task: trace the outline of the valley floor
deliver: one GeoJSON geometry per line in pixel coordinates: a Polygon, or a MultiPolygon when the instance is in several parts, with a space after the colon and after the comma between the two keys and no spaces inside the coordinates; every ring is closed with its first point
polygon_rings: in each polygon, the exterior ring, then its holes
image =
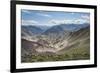
{"type": "Polygon", "coordinates": [[[31,55],[28,55],[22,56],[22,63],[26,63],[27,61],[27,63],[34,62],[45,62],[50,61],[48,62],[53,61],[63,61],[76,60],[89,60],[90,58],[90,50],[86,48],[82,49],[84,48],[75,48],[73,49],[68,50],[62,53],[64,53],[63,55],[60,50],[60,52],[59,53],[61,54],[56,54],[46,53],[31,55]]]}

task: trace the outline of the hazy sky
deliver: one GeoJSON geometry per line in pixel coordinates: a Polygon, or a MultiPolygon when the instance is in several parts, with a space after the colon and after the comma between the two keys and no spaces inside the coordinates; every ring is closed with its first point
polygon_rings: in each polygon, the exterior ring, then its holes
{"type": "Polygon", "coordinates": [[[54,11],[45,11],[31,10],[26,10],[22,9],[21,11],[21,15],[22,25],[43,25],[50,26],[62,24],[77,24],[90,23],[90,13],[85,13],[71,12],[62,12],[58,11],[60,12],[56,11],[58,12],[54,11]]]}

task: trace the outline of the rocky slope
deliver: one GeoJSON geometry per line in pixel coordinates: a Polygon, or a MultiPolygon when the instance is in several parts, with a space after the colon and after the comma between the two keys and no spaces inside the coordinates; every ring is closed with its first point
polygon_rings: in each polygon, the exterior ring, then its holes
{"type": "MultiPolygon", "coordinates": [[[[32,26],[31,29],[33,30],[28,31],[24,31],[27,29],[23,28],[25,29],[22,28],[22,37],[21,39],[22,43],[21,48],[22,46],[22,56],[24,56],[26,54],[35,54],[48,53],[46,52],[58,54],[63,53],[69,49],[78,48],[82,46],[83,47],[87,46],[87,44],[89,48],[90,40],[90,27],[88,26],[83,27],[79,29],[78,28],[78,27],[76,28],[79,30],[75,31],[77,30],[73,31],[65,30],[65,28],[64,28],[60,25],[61,26],[56,26],[55,28],[55,26],[50,28],[44,32],[40,31],[42,30],[38,28],[38,29],[37,31],[35,27],[35,30],[32,26]],[[40,35],[38,35],[34,33],[38,33],[40,35]],[[25,34],[25,37],[23,37],[23,34],[25,34]]],[[[28,28],[30,29],[29,26],[28,28]]]]}

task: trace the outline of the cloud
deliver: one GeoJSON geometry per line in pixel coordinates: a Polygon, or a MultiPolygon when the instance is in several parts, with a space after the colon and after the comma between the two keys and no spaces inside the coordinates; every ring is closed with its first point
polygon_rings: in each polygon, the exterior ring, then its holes
{"type": "Polygon", "coordinates": [[[74,15],[76,13],[74,12],[70,12],[70,14],[74,15]]]}
{"type": "Polygon", "coordinates": [[[89,23],[89,21],[85,19],[77,19],[73,21],[75,22],[73,23],[78,24],[89,23]]]}
{"type": "Polygon", "coordinates": [[[82,19],[85,21],[87,22],[85,23],[90,23],[90,16],[88,15],[82,15],[81,18],[82,19]]]}
{"type": "Polygon", "coordinates": [[[22,25],[33,25],[39,23],[37,21],[33,20],[22,20],[22,25]]]}
{"type": "Polygon", "coordinates": [[[72,20],[67,20],[63,19],[65,20],[53,20],[49,21],[49,23],[58,24],[67,24],[72,23],[72,20]]]}
{"type": "Polygon", "coordinates": [[[22,10],[22,12],[29,14],[32,13],[30,11],[26,10],[22,10]]]}
{"type": "Polygon", "coordinates": [[[90,16],[86,15],[82,15],[81,18],[89,20],[90,18],[90,16]]]}
{"type": "Polygon", "coordinates": [[[46,14],[42,13],[38,13],[36,14],[44,17],[51,17],[51,15],[46,14]]]}
{"type": "Polygon", "coordinates": [[[56,24],[56,25],[59,24],[78,24],[89,23],[89,21],[85,19],[65,19],[63,20],[53,20],[49,21],[49,23],[56,24]]]}

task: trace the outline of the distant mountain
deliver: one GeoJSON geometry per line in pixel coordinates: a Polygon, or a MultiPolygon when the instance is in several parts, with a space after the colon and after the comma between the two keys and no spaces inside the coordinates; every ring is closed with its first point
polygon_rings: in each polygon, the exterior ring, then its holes
{"type": "Polygon", "coordinates": [[[45,35],[53,33],[51,34],[54,34],[59,35],[57,34],[63,35],[65,31],[66,32],[74,32],[80,30],[82,28],[84,28],[90,25],[88,24],[59,24],[61,25],[51,26],[53,27],[47,26],[36,26],[38,25],[34,26],[33,25],[29,26],[21,26],[21,30],[22,34],[21,32],[22,36],[30,35],[28,36],[31,36],[41,34],[47,34],[45,35]]]}
{"type": "Polygon", "coordinates": [[[90,25],[88,24],[63,24],[59,25],[53,26],[44,32],[42,33],[46,35],[47,35],[51,34],[49,35],[53,34],[58,35],[59,34],[60,35],[64,35],[65,33],[63,32],[71,33],[69,32],[74,32],[80,30],[82,28],[84,28],[90,25]]]}
{"type": "Polygon", "coordinates": [[[74,32],[80,30],[82,28],[84,28],[90,25],[88,24],[61,24],[59,25],[53,26],[44,32],[44,34],[48,34],[52,33],[57,34],[62,33],[63,34],[65,32],[74,32]]]}
{"type": "Polygon", "coordinates": [[[21,26],[21,32],[22,36],[28,35],[32,36],[33,35],[40,34],[44,31],[42,29],[35,26],[21,26]]]}
{"type": "Polygon", "coordinates": [[[25,27],[22,26],[21,29],[21,36],[32,36],[34,34],[32,32],[25,27]]]}
{"type": "Polygon", "coordinates": [[[58,25],[61,27],[65,30],[70,31],[76,31],[82,28],[89,26],[89,24],[85,23],[83,24],[64,24],[58,25]]]}
{"type": "Polygon", "coordinates": [[[60,26],[56,25],[58,26],[54,26],[44,32],[44,34],[50,34],[52,33],[57,34],[65,32],[64,31],[64,29],[60,26]]]}
{"type": "Polygon", "coordinates": [[[52,27],[52,26],[40,25],[35,25],[35,27],[37,27],[43,30],[44,31],[45,31],[52,27]]]}

